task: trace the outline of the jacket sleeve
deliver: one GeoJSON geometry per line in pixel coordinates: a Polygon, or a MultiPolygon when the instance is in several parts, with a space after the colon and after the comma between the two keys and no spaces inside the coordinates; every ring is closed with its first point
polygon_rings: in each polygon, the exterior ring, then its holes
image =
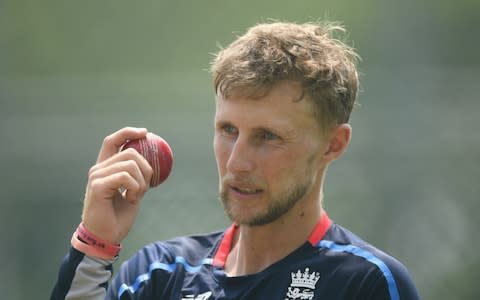
{"type": "Polygon", "coordinates": [[[87,299],[96,300],[105,299],[109,280],[112,275],[112,269],[113,260],[105,260],[87,256],[74,248],[70,248],[69,252],[65,257],[60,268],[57,280],[51,294],[50,300],[61,300],[65,299],[74,300],[87,299]]]}
{"type": "Polygon", "coordinates": [[[365,299],[374,300],[382,300],[386,299],[393,300],[419,300],[421,299],[417,289],[411,276],[407,269],[399,262],[392,258],[389,258],[388,265],[389,272],[378,273],[380,274],[373,285],[365,299]]]}

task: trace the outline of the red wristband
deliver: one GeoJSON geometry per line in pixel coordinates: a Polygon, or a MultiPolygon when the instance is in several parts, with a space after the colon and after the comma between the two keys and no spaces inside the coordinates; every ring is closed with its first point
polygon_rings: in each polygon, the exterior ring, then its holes
{"type": "Polygon", "coordinates": [[[116,243],[116,245],[104,240],[97,237],[93,234],[81,223],[77,229],[74,233],[72,237],[71,243],[73,247],[81,252],[85,253],[86,255],[98,257],[104,259],[111,259],[117,257],[121,249],[121,245],[116,243]]]}

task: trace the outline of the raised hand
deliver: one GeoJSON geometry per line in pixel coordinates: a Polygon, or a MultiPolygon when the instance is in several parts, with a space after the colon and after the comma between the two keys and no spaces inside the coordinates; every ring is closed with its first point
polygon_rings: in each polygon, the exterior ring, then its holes
{"type": "Polygon", "coordinates": [[[147,129],[140,128],[125,127],[108,136],[104,140],[95,165],[89,171],[82,217],[83,224],[96,236],[114,244],[120,243],[129,232],[136,218],[141,200],[145,192],[149,189],[149,185],[152,175],[152,169],[148,162],[135,149],[129,149],[119,152],[120,147],[128,140],[144,138],[147,134],[147,129]]]}

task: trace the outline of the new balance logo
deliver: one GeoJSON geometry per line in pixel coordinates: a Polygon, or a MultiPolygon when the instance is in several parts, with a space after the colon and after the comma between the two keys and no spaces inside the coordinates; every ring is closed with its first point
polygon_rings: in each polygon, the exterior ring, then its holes
{"type": "Polygon", "coordinates": [[[183,298],[180,300],[205,300],[209,299],[212,294],[213,293],[209,291],[202,294],[196,296],[194,295],[187,295],[183,298]]]}

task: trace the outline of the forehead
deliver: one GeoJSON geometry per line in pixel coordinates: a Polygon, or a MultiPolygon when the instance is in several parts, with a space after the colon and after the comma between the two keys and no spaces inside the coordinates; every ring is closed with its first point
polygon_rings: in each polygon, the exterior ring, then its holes
{"type": "Polygon", "coordinates": [[[310,127],[319,127],[315,119],[311,102],[307,99],[303,99],[303,92],[299,83],[285,81],[274,86],[269,92],[264,95],[255,98],[249,97],[240,91],[230,93],[226,96],[219,93],[216,98],[216,112],[215,116],[216,122],[230,122],[242,124],[246,126],[275,126],[288,128],[290,129],[310,127]]]}

